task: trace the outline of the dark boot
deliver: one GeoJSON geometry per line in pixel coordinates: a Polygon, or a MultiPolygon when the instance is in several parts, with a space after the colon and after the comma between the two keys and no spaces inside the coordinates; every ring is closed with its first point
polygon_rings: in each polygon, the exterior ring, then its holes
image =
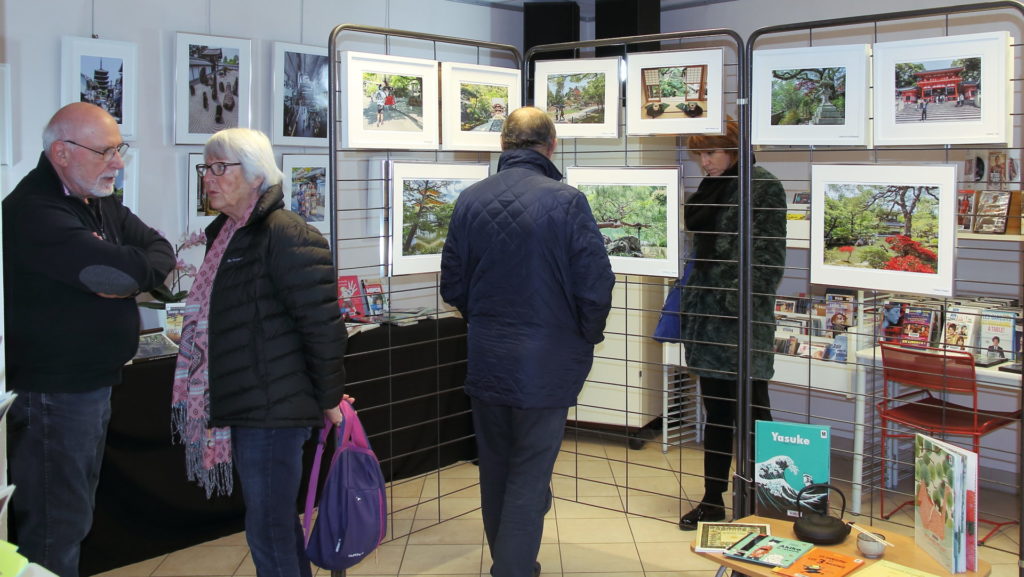
{"type": "Polygon", "coordinates": [[[698,506],[680,518],[679,524],[679,528],[684,531],[689,531],[696,530],[698,526],[698,522],[717,522],[724,521],[726,517],[725,512],[724,504],[715,504],[702,501],[698,506]]]}

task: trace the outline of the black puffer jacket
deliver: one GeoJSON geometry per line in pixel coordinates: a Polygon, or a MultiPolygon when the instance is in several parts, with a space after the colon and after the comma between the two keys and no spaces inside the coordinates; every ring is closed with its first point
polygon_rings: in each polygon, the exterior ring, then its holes
{"type": "MultiPolygon", "coordinates": [[[[281,427],[316,426],[322,422],[322,411],[340,403],[344,384],[343,362],[347,338],[337,301],[336,276],[328,244],[322,235],[294,213],[283,210],[283,196],[279,186],[271,187],[261,196],[247,223],[236,231],[225,252],[212,289],[209,319],[209,365],[211,426],[281,427]]],[[[227,218],[223,213],[207,229],[208,248],[221,230],[227,218]]]]}

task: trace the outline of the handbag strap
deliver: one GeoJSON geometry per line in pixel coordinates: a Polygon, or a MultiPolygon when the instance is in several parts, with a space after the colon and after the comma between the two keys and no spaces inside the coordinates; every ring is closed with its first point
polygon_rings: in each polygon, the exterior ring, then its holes
{"type": "Polygon", "coordinates": [[[326,448],[326,443],[332,431],[336,432],[335,455],[344,449],[352,447],[359,447],[368,448],[368,441],[363,427],[350,403],[346,401],[341,401],[339,407],[343,416],[341,426],[335,426],[325,415],[324,424],[320,433],[310,474],[303,517],[303,526],[304,540],[307,545],[311,534],[312,514],[318,488],[323,454],[326,448]]]}

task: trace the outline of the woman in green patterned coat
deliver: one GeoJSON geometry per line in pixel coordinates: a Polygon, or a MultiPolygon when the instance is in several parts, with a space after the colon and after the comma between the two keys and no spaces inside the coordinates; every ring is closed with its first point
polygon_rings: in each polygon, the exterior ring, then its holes
{"type": "MultiPolygon", "coordinates": [[[[695,530],[699,521],[722,521],[725,517],[723,494],[727,487],[732,459],[735,421],[736,417],[738,313],[739,239],[736,235],[739,215],[738,150],[738,124],[729,119],[725,135],[692,135],[687,145],[707,174],[696,191],[685,203],[684,219],[686,229],[693,235],[695,267],[681,296],[682,334],[689,371],[700,376],[702,396],[706,412],[704,466],[705,494],[699,505],[680,519],[680,529],[695,530]]],[[[754,419],[771,420],[767,381],[773,376],[774,298],[785,267],[786,203],[784,188],[775,176],[756,165],[753,169],[753,261],[752,282],[753,296],[752,415],[754,419]]]]}

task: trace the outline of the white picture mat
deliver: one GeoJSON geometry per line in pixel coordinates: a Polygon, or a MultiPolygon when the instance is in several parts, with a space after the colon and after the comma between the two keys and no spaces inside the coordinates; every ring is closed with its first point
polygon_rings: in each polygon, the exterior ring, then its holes
{"type": "Polygon", "coordinates": [[[500,132],[484,132],[462,131],[461,126],[461,84],[477,84],[507,87],[507,98],[505,104],[505,116],[521,106],[521,72],[517,69],[478,65],[443,62],[441,66],[441,101],[442,107],[441,130],[441,149],[449,150],[500,151],[500,132]]]}
{"type": "Polygon", "coordinates": [[[388,174],[387,182],[390,188],[391,221],[392,225],[389,237],[390,272],[389,276],[436,272],[440,271],[441,256],[440,251],[436,254],[418,255],[404,255],[402,246],[404,222],[403,183],[409,180],[434,179],[447,180],[482,180],[488,177],[491,167],[487,164],[445,164],[390,161],[386,167],[388,174]]]}
{"type": "Polygon", "coordinates": [[[217,215],[199,215],[199,190],[202,183],[196,171],[196,165],[204,163],[204,153],[189,153],[187,160],[187,189],[185,230],[189,233],[205,231],[206,226],[212,223],[217,215]]]}
{"type": "Polygon", "coordinates": [[[811,232],[810,255],[810,281],[814,284],[831,285],[872,290],[943,296],[952,296],[954,283],[956,206],[956,165],[834,165],[814,164],[812,169],[811,232]],[[939,187],[937,268],[935,274],[828,265],[824,261],[824,226],[826,187],[831,184],[912,185],[939,187]]]}
{"type": "Polygon", "coordinates": [[[556,122],[556,133],[559,138],[619,138],[619,104],[621,57],[609,58],[580,59],[570,60],[541,60],[535,62],[534,87],[534,106],[549,114],[547,92],[548,78],[552,76],[589,73],[601,73],[605,74],[604,122],[588,124],[556,122]]]}
{"type": "Polygon", "coordinates": [[[318,186],[317,194],[322,198],[316,203],[319,209],[310,214],[300,214],[306,222],[321,232],[325,237],[329,237],[331,220],[334,216],[334,203],[330,191],[329,154],[283,154],[282,159],[284,177],[282,187],[284,194],[285,209],[293,211],[295,170],[315,168],[323,170],[323,177],[322,186],[318,186]]]}
{"type": "Polygon", "coordinates": [[[274,144],[283,145],[306,146],[328,146],[328,138],[326,134],[328,119],[328,101],[330,97],[327,76],[327,69],[324,68],[322,76],[314,75],[310,77],[315,93],[323,93],[323,99],[321,111],[324,124],[325,136],[319,137],[289,136],[285,134],[286,126],[284,107],[285,107],[285,89],[287,53],[294,53],[322,57],[327,66],[329,66],[327,48],[280,42],[275,42],[273,46],[273,61],[272,140],[274,144]]]}
{"type": "Polygon", "coordinates": [[[437,61],[358,52],[344,51],[341,60],[341,103],[342,113],[341,132],[342,138],[341,147],[349,149],[387,149],[434,150],[439,146],[438,65],[437,61]],[[412,131],[371,129],[363,126],[363,114],[367,107],[364,100],[363,73],[383,73],[391,75],[422,77],[421,87],[422,113],[421,130],[412,131]]]}
{"type": "MultiPolygon", "coordinates": [[[[62,36],[61,106],[81,101],[81,85],[83,76],[92,76],[95,70],[82,70],[82,59],[90,57],[120,60],[122,90],[120,130],[123,140],[132,140],[136,138],[136,110],[138,70],[137,63],[137,47],[135,43],[82,37],[62,36]]],[[[117,72],[112,69],[107,72],[117,72]]]]}
{"type": "Polygon", "coordinates": [[[122,157],[124,164],[124,168],[120,170],[115,185],[115,189],[119,183],[123,187],[122,204],[137,215],[139,211],[139,200],[140,196],[138,188],[139,162],[140,152],[136,149],[130,147],[122,157]]]}
{"type": "Polygon", "coordinates": [[[1012,39],[1006,31],[989,32],[930,39],[875,43],[873,48],[874,122],[874,143],[881,146],[892,145],[993,143],[1006,144],[1011,142],[1010,133],[1013,91],[1010,84],[1012,60],[1008,55],[1012,39]],[[981,57],[981,79],[979,83],[982,103],[981,119],[947,122],[896,123],[897,105],[895,70],[897,64],[968,58],[981,57]]]}
{"type": "Polygon", "coordinates": [[[621,274],[634,274],[674,278],[678,278],[679,268],[679,207],[680,203],[679,186],[682,171],[679,167],[663,168],[643,168],[621,167],[608,168],[568,167],[566,171],[566,182],[576,188],[587,185],[649,185],[666,187],[666,220],[664,224],[667,243],[666,256],[661,259],[638,257],[609,256],[613,272],[621,274]]]}
{"type": "MultiPolygon", "coordinates": [[[[175,144],[204,144],[212,134],[224,128],[241,127],[246,128],[250,127],[251,103],[251,72],[252,66],[251,41],[246,39],[200,35],[179,32],[176,36],[175,65],[175,144]],[[235,106],[237,117],[237,124],[223,123],[215,126],[213,131],[190,131],[190,109],[192,97],[189,88],[191,82],[189,49],[191,45],[203,45],[213,48],[238,50],[238,93],[235,106]]],[[[213,116],[216,104],[210,101],[208,110],[204,110],[203,115],[213,116]]],[[[197,89],[195,97],[199,103],[200,91],[197,89]]]]}
{"type": "Polygon", "coordinates": [[[628,135],[687,134],[721,134],[723,130],[724,111],[723,106],[723,49],[690,50],[629,55],[627,59],[627,87],[626,126],[628,135]],[[707,86],[705,116],[693,118],[644,118],[640,115],[644,105],[642,70],[652,68],[694,66],[707,65],[706,88],[707,86]]]}
{"type": "Polygon", "coordinates": [[[870,61],[871,47],[865,43],[856,45],[818,46],[785,49],[757,50],[753,52],[752,99],[752,145],[852,145],[861,146],[870,144],[868,65],[870,61]],[[845,106],[844,125],[772,125],[773,72],[777,70],[788,70],[810,68],[845,68],[845,106]]]}
{"type": "MultiPolygon", "coordinates": [[[[13,128],[12,109],[11,70],[9,64],[0,64],[0,165],[8,166],[12,165],[13,149],[13,140],[12,136],[13,128]]],[[[6,190],[6,182],[0,179],[0,185],[6,190]]]]}

